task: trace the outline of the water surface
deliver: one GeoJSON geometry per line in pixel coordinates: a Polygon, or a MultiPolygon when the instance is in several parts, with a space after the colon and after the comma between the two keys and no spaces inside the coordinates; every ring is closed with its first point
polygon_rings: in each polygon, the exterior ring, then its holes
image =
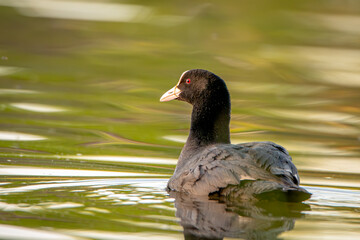
{"type": "Polygon", "coordinates": [[[0,239],[184,239],[195,239],[201,236],[211,239],[229,238],[246,239],[357,239],[360,234],[360,127],[360,30],[360,5],[358,1],[305,1],[297,2],[275,1],[211,1],[153,2],[28,0],[24,1],[0,1],[0,177],[0,239]],[[183,71],[193,68],[209,69],[222,77],[227,83],[232,99],[231,139],[233,143],[249,141],[274,141],[288,148],[299,170],[302,185],[314,195],[303,204],[258,204],[242,203],[234,206],[206,199],[170,195],[163,189],[175,166],[177,158],[188,133],[190,106],[181,102],[159,103],[160,96],[175,84],[183,71]]]}

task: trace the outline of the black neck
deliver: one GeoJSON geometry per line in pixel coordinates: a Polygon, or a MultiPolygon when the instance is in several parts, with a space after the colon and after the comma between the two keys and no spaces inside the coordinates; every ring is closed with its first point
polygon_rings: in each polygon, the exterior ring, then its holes
{"type": "Polygon", "coordinates": [[[186,165],[187,160],[207,146],[214,144],[230,144],[230,133],[229,129],[231,105],[230,102],[230,95],[224,82],[216,76],[208,83],[214,85],[208,85],[209,91],[204,91],[196,97],[194,102],[190,97],[189,101],[193,106],[191,118],[191,124],[189,136],[183,149],[182,149],[176,169],[180,169],[186,165]]]}
{"type": "Polygon", "coordinates": [[[190,133],[186,143],[183,150],[191,148],[197,148],[202,147],[213,144],[220,143],[230,143],[230,135],[229,131],[230,113],[231,108],[230,105],[230,97],[227,91],[223,94],[222,94],[208,98],[209,100],[205,102],[201,102],[193,105],[193,108],[191,118],[191,124],[190,133]]]}
{"type": "Polygon", "coordinates": [[[190,141],[194,146],[204,146],[216,143],[230,143],[229,131],[230,111],[230,107],[220,106],[198,106],[194,105],[192,113],[190,133],[186,145],[188,145],[190,141]]]}

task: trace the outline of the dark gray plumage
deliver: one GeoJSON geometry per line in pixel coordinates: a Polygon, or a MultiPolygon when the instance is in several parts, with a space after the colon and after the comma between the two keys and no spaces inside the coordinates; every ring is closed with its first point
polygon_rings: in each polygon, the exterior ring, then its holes
{"type": "Polygon", "coordinates": [[[230,120],[230,97],[224,81],[219,77],[209,71],[198,69],[183,72],[177,85],[162,96],[161,101],[176,99],[188,102],[193,105],[190,133],[186,143],[182,151],[175,171],[168,183],[168,190],[188,193],[195,195],[216,195],[227,198],[250,199],[274,199],[288,201],[301,201],[309,198],[311,194],[299,186],[300,181],[298,173],[290,155],[283,147],[271,142],[253,142],[234,145],[230,144],[229,124],[230,120]]]}

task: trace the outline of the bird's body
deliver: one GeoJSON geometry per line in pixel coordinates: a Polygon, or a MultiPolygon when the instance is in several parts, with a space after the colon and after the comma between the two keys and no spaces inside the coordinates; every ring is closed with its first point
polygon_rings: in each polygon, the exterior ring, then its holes
{"type": "Polygon", "coordinates": [[[164,94],[161,100],[166,101],[177,99],[188,102],[193,105],[190,133],[186,143],[180,155],[178,163],[174,173],[168,183],[168,190],[188,193],[194,195],[219,195],[223,197],[245,199],[255,199],[268,198],[289,201],[301,201],[309,198],[311,194],[299,186],[300,181],[297,170],[288,152],[281,146],[271,142],[253,142],[234,145],[230,143],[229,125],[230,119],[230,97],[224,81],[219,77],[209,71],[197,69],[184,72],[180,78],[179,82],[175,87],[164,94]]]}

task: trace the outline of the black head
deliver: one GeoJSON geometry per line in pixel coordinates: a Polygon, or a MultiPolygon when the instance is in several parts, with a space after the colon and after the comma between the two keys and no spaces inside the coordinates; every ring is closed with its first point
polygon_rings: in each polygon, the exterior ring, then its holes
{"type": "Polygon", "coordinates": [[[161,97],[160,102],[169,101],[175,99],[188,102],[193,105],[200,104],[210,101],[216,102],[223,99],[229,100],[229,94],[226,86],[224,81],[219,77],[213,73],[206,70],[200,69],[193,69],[184,72],[181,76],[176,86],[168,91],[161,97]]]}

